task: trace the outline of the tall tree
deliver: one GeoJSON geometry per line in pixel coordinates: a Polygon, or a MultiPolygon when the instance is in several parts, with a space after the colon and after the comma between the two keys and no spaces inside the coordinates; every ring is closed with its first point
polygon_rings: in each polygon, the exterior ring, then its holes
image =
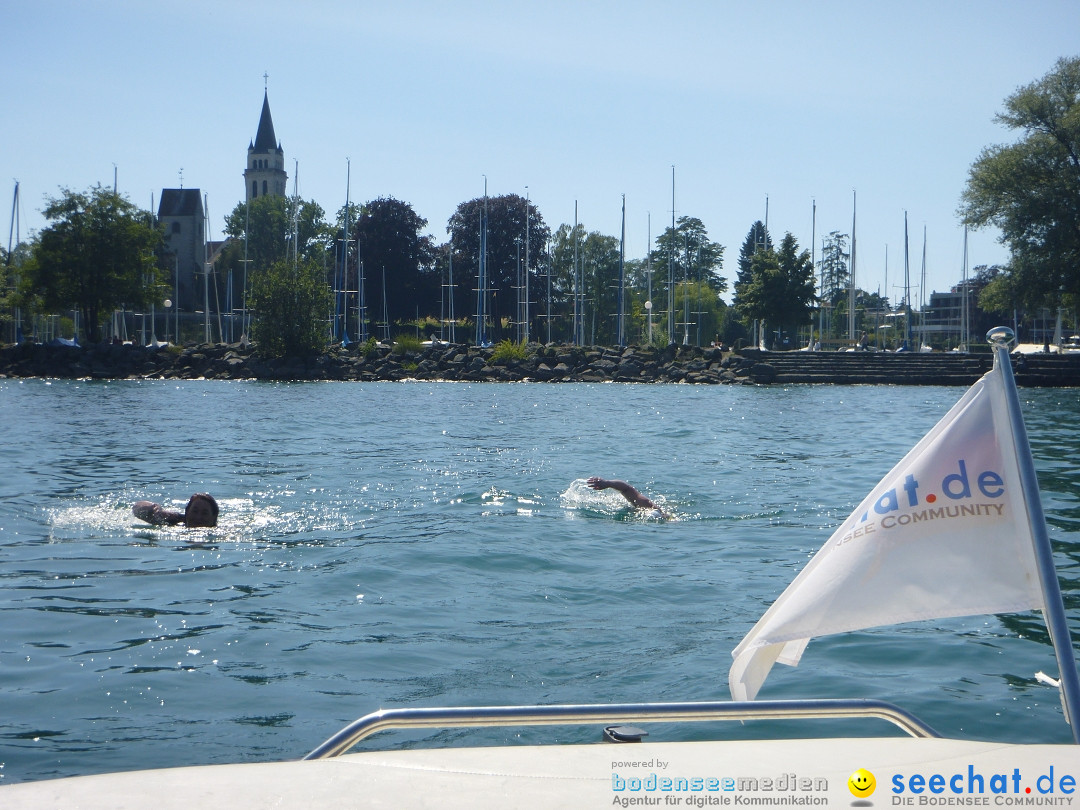
{"type": "Polygon", "coordinates": [[[773,242],[762,221],[758,220],[753,223],[740,249],[738,261],[738,281],[744,283],[750,280],[751,266],[753,256],[761,249],[773,249],[773,242]]]}
{"type": "Polygon", "coordinates": [[[654,311],[659,315],[658,322],[665,332],[669,323],[674,325],[672,337],[673,342],[692,341],[688,334],[691,306],[689,292],[694,281],[704,281],[718,294],[727,290],[727,279],[720,274],[723,266],[724,246],[710,240],[702,221],[695,217],[683,216],[678,219],[674,231],[669,227],[657,236],[652,254],[654,278],[654,311]]]}
{"type": "Polygon", "coordinates": [[[124,197],[99,184],[82,193],[64,189],[58,197],[50,199],[43,212],[49,225],[42,231],[33,249],[33,261],[26,266],[32,275],[27,285],[45,310],[74,309],[80,312],[83,326],[91,343],[99,341],[102,316],[123,304],[142,307],[162,300],[161,292],[164,276],[156,257],[163,241],[163,231],[154,225],[151,213],[138,208],[124,197]]]}
{"type": "Polygon", "coordinates": [[[850,254],[848,250],[848,235],[834,231],[828,234],[823,240],[821,259],[822,284],[821,295],[823,299],[835,305],[839,299],[846,295],[850,277],[849,264],[850,254]]]}
{"type": "Polygon", "coordinates": [[[218,287],[217,293],[222,303],[231,301],[234,310],[250,303],[250,289],[255,273],[268,270],[276,262],[311,262],[320,267],[333,264],[329,252],[334,243],[332,230],[326,221],[323,209],[317,203],[293,197],[266,195],[237,204],[226,218],[225,234],[229,238],[215,264],[214,282],[218,287]],[[228,288],[229,278],[232,282],[231,297],[228,288]]]}
{"type": "MultiPolygon", "coordinates": [[[[392,322],[411,320],[419,313],[426,316],[439,314],[439,275],[435,266],[436,248],[432,237],[421,232],[427,227],[427,220],[417,214],[410,204],[391,197],[383,197],[362,205],[359,218],[350,229],[364,266],[365,288],[369,317],[376,316],[376,320],[382,320],[382,302],[385,298],[388,320],[392,322]],[[373,301],[378,301],[378,307],[373,307],[373,301]]],[[[350,289],[356,289],[356,265],[350,262],[350,289]]]]}
{"type": "Polygon", "coordinates": [[[779,301],[772,318],[781,331],[794,330],[808,322],[817,302],[815,272],[809,251],[800,249],[794,236],[789,231],[782,240],[777,255],[782,287],[779,301]]]}
{"type": "Polygon", "coordinates": [[[746,318],[766,321],[780,336],[789,335],[800,325],[807,323],[815,301],[814,269],[808,251],[799,249],[796,239],[787,232],[778,250],[763,248],[756,251],[751,260],[750,279],[736,283],[735,307],[746,318]]]}
{"type": "Polygon", "coordinates": [[[527,266],[530,308],[530,320],[540,312],[547,286],[540,283],[542,258],[550,232],[535,204],[516,194],[509,194],[496,197],[478,198],[460,204],[448,222],[447,229],[453,245],[455,277],[467,277],[478,279],[482,223],[486,216],[486,285],[488,292],[487,311],[495,330],[496,339],[502,334],[503,322],[508,326],[518,319],[519,290],[518,261],[525,265],[526,215],[528,211],[528,261],[527,266]]]}
{"type": "Polygon", "coordinates": [[[1023,133],[1017,143],[986,147],[970,169],[967,185],[961,197],[960,214],[970,226],[997,225],[1012,254],[1010,273],[1017,281],[1011,286],[1031,305],[1061,305],[1062,293],[1080,296],[1080,57],[1058,60],[1054,68],[1040,80],[1019,89],[1005,100],[1005,110],[996,116],[996,122],[1023,133]]]}
{"type": "Polygon", "coordinates": [[[575,310],[574,297],[577,291],[576,272],[574,261],[577,255],[579,266],[582,253],[582,248],[586,234],[585,226],[580,223],[575,227],[569,224],[563,224],[553,233],[549,244],[552,279],[551,287],[553,322],[552,334],[559,340],[573,341],[573,314],[575,310]],[[575,255],[575,243],[578,247],[575,255]]]}
{"type": "Polygon", "coordinates": [[[274,262],[293,257],[295,251],[297,260],[312,260],[321,264],[331,244],[331,231],[325,219],[325,212],[317,203],[292,197],[265,195],[237,205],[226,218],[225,234],[243,247],[246,240],[246,254],[252,268],[265,268],[274,262]]]}
{"type": "Polygon", "coordinates": [[[674,234],[669,226],[656,239],[652,259],[654,271],[660,270],[661,274],[666,274],[670,257],[674,256],[675,284],[685,280],[690,281],[703,280],[719,294],[727,290],[727,279],[721,275],[725,247],[710,240],[706,229],[701,220],[695,217],[684,216],[678,218],[674,234]]]}
{"type": "Polygon", "coordinates": [[[978,305],[983,311],[997,315],[1011,317],[1020,305],[1020,291],[1015,288],[1016,278],[1007,272],[1006,268],[996,265],[991,266],[979,266],[974,269],[974,279],[978,305]]]}
{"type": "Polygon", "coordinates": [[[618,238],[591,231],[586,235],[580,248],[583,272],[585,303],[584,310],[586,343],[596,345],[615,345],[617,338],[618,287],[620,245],[618,238]]]}

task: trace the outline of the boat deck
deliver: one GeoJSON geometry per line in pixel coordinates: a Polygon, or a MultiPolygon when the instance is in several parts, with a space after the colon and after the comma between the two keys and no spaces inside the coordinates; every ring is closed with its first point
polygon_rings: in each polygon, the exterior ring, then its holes
{"type": "Polygon", "coordinates": [[[0,805],[4,808],[182,808],[222,806],[235,810],[276,807],[357,808],[553,808],[760,806],[878,807],[959,804],[993,806],[1071,806],[1076,800],[1072,791],[1080,774],[1080,747],[1069,745],[1013,745],[944,739],[893,737],[749,741],[681,742],[434,749],[355,753],[324,760],[207,766],[94,775],[0,787],[0,805]],[[875,775],[876,790],[862,799],[848,788],[848,779],[861,768],[875,775]]]}

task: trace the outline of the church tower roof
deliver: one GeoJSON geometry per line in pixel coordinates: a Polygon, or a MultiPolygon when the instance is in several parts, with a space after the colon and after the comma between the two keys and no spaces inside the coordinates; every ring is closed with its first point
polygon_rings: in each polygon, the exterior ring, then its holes
{"type": "Polygon", "coordinates": [[[274,150],[280,151],[280,146],[277,141],[269,105],[267,94],[264,90],[264,99],[259,124],[253,148],[259,152],[266,152],[274,150]]]}
{"type": "Polygon", "coordinates": [[[264,89],[264,97],[260,119],[255,140],[248,146],[246,165],[244,176],[247,200],[269,195],[281,196],[285,195],[288,176],[284,169],[284,155],[282,147],[277,140],[269,105],[267,93],[264,89]]]}

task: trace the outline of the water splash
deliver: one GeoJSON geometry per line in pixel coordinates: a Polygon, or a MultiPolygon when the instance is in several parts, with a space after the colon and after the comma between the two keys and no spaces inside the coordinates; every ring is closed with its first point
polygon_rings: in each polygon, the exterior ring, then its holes
{"type": "Polygon", "coordinates": [[[614,490],[594,490],[589,487],[585,479],[580,478],[572,481],[568,488],[559,496],[560,504],[569,512],[568,517],[578,515],[623,520],[657,521],[678,519],[673,513],[670,506],[662,496],[652,498],[662,508],[655,510],[637,509],[631,506],[623,496],[614,490]]]}

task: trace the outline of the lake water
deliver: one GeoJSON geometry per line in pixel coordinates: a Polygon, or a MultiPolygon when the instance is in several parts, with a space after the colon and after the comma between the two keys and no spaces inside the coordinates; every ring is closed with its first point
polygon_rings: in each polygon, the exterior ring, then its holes
{"type": "MultiPolygon", "coordinates": [[[[127,769],[301,757],[348,721],[382,707],[726,699],[732,648],[862,497],[958,398],[963,389],[872,386],[700,387],[670,385],[5,381],[0,381],[0,783],[127,769]],[[133,519],[129,505],[145,497],[179,509],[193,491],[211,491],[223,507],[215,530],[150,527],[133,519]],[[582,484],[589,475],[626,478],[675,516],[663,522],[635,515],[614,492],[594,493],[582,484]]],[[[761,697],[871,697],[894,701],[947,735],[1007,741],[1069,741],[1055,691],[1034,681],[1036,670],[1057,674],[1053,654],[1037,613],[926,622],[814,640],[798,668],[776,667],[761,697]]],[[[1080,634],[1079,389],[1024,389],[1021,393],[1073,631],[1080,634]]],[[[360,747],[599,741],[598,728],[557,727],[382,733],[360,747]]],[[[770,735],[892,734],[888,724],[816,721],[802,724],[657,724],[649,740],[770,735]]]]}

